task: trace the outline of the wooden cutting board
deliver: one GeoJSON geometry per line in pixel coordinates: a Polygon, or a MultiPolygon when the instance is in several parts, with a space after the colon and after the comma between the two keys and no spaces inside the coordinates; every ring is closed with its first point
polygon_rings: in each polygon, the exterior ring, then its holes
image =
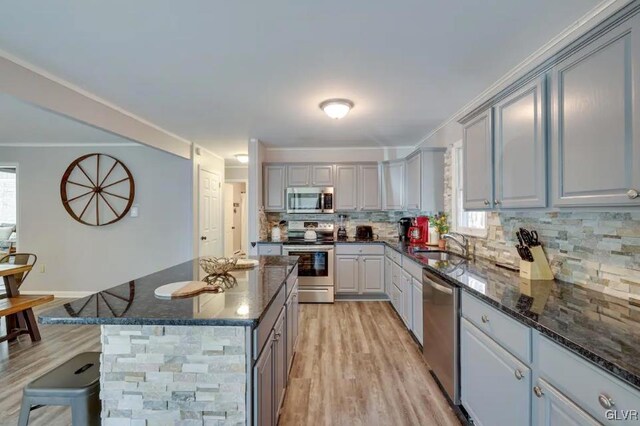
{"type": "Polygon", "coordinates": [[[223,291],[218,285],[209,285],[202,281],[184,281],[164,285],[156,289],[154,293],[157,298],[184,298],[196,296],[202,293],[219,293],[223,291]]]}

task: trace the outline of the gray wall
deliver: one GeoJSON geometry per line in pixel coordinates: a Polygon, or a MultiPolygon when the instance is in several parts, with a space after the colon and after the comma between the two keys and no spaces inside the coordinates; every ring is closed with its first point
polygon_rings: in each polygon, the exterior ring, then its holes
{"type": "Polygon", "coordinates": [[[21,289],[29,291],[98,291],[178,263],[192,257],[192,202],[191,197],[192,167],[190,161],[151,148],[140,146],[106,146],[102,147],[0,147],[0,161],[19,163],[18,200],[19,250],[38,254],[38,265],[21,289]],[[92,227],[78,223],[64,211],[60,197],[60,180],[67,166],[79,156],[90,152],[99,152],[112,155],[120,160],[130,169],[136,183],[136,194],[134,205],[139,205],[139,218],[127,216],[117,223],[101,227],[92,227]],[[44,273],[39,272],[43,264],[47,267],[44,273]]]}

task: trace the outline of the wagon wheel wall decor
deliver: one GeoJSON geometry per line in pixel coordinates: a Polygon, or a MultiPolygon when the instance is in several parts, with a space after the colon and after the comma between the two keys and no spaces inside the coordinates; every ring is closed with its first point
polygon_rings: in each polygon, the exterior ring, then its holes
{"type": "Polygon", "coordinates": [[[135,186],[132,174],[122,162],[107,154],[93,153],[79,157],[69,165],[62,178],[60,186],[62,203],[66,211],[76,220],[81,223],[92,226],[104,226],[118,221],[124,217],[132,206],[135,194],[135,186]]]}

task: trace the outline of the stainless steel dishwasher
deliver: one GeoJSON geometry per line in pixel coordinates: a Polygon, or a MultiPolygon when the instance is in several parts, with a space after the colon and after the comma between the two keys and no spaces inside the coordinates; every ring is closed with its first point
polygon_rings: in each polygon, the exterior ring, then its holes
{"type": "Polygon", "coordinates": [[[460,405],[459,328],[459,288],[448,283],[444,280],[428,270],[423,269],[423,355],[430,367],[433,374],[443,389],[454,404],[460,405]]]}

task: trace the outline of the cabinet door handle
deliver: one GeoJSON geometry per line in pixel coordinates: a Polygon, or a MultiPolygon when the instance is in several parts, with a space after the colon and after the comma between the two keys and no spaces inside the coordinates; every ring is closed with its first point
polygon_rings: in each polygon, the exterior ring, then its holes
{"type": "Polygon", "coordinates": [[[500,201],[496,199],[494,200],[494,204],[499,205],[500,203],[500,201]]]}
{"type": "Polygon", "coordinates": [[[489,319],[487,315],[482,315],[481,320],[484,323],[488,323],[489,321],[489,319]]]}
{"type": "Polygon", "coordinates": [[[637,198],[640,195],[638,191],[634,189],[629,189],[627,192],[627,194],[628,198],[633,199],[637,198]]]}
{"type": "Polygon", "coordinates": [[[533,389],[535,395],[539,398],[540,398],[545,394],[539,386],[535,386],[533,389]]]}
{"type": "Polygon", "coordinates": [[[601,394],[598,396],[598,400],[601,406],[605,409],[611,409],[615,404],[613,400],[608,396],[605,394],[601,394]]]}
{"type": "Polygon", "coordinates": [[[520,369],[516,369],[514,372],[515,376],[517,380],[522,380],[524,376],[524,375],[520,369]]]}
{"type": "Polygon", "coordinates": [[[484,200],[484,205],[489,205],[490,204],[489,200],[484,199],[486,200],[484,200]]]}

